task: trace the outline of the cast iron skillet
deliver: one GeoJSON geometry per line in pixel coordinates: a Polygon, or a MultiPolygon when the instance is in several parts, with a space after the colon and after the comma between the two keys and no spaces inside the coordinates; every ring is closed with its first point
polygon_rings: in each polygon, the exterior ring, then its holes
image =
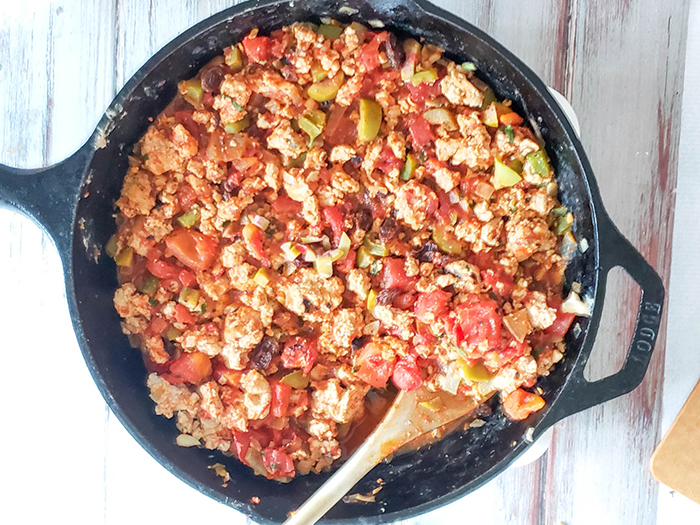
{"type": "Polygon", "coordinates": [[[72,321],[86,364],[111,409],[139,443],[167,469],[198,490],[265,523],[282,521],[287,513],[302,503],[329,475],[299,477],[285,486],[253,475],[250,469],[216,452],[175,446],[175,421],[156,416],[145,383],[146,373],[139,351],[131,350],[111,301],[117,284],[114,264],[102,248],[115,229],[113,213],[133,145],[148,128],[149,118],[158,115],[175,95],[177,81],[193,76],[202,66],[256,26],[264,33],[296,21],[318,21],[319,16],[332,16],[348,22],[348,16],[338,15],[339,6],[357,8],[356,21],[381,20],[391,30],[441,45],[458,62],[469,59],[477,65],[480,76],[540,128],[558,178],[561,202],[575,213],[575,238],[587,240],[589,248],[573,258],[566,271],[567,282],[581,282],[584,294],[594,298],[593,316],[579,319],[566,336],[567,356],[548,377],[539,380],[548,406],[524,422],[510,422],[496,410],[484,426],[464,434],[454,434],[430,447],[378,466],[355,489],[363,493],[372,489],[378,476],[387,482],[374,504],[338,504],[326,517],[330,522],[379,523],[408,518],[446,504],[479,487],[501,472],[529,446],[524,433],[533,426],[535,438],[560,419],[633,390],[643,380],[660,325],[664,291],[660,277],[614,226],[604,209],[589,162],[568,121],[539,78],[524,64],[486,34],[462,20],[422,0],[308,0],[264,0],[239,4],[194,26],[159,51],[128,82],[105,113],[89,141],[66,161],[45,169],[24,171],[0,166],[0,202],[32,217],[53,238],[62,260],[72,321]],[[622,266],[640,285],[642,293],[634,334],[623,368],[617,374],[595,382],[587,382],[582,375],[600,322],[607,273],[615,266],[622,266]],[[226,489],[207,466],[222,461],[233,478],[226,489]],[[254,495],[262,499],[257,507],[249,502],[254,495]]]}

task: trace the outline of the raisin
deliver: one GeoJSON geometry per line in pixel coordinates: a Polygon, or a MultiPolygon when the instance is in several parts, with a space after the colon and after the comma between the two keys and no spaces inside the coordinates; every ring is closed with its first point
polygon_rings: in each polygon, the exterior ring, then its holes
{"type": "Polygon", "coordinates": [[[403,65],[405,59],[405,55],[403,45],[399,43],[395,35],[390,33],[386,43],[386,54],[392,68],[399,70],[403,65]]]}
{"type": "Polygon", "coordinates": [[[222,83],[224,78],[224,74],[222,68],[216,66],[208,69],[202,73],[201,77],[201,81],[202,89],[207,92],[214,93],[218,92],[222,83]]]}
{"type": "Polygon", "coordinates": [[[368,231],[371,229],[373,221],[371,211],[366,208],[359,208],[354,214],[354,218],[357,229],[368,231]]]}
{"type": "Polygon", "coordinates": [[[388,305],[393,303],[402,293],[401,289],[395,288],[389,288],[383,289],[377,294],[377,304],[382,305],[388,305]]]}
{"type": "Polygon", "coordinates": [[[277,340],[268,336],[264,336],[262,340],[251,352],[249,358],[254,369],[261,370],[265,370],[270,364],[273,358],[280,354],[280,346],[277,340]]]}
{"type": "Polygon", "coordinates": [[[390,216],[385,218],[380,227],[379,232],[379,237],[381,241],[385,243],[391,240],[397,236],[399,230],[399,226],[397,220],[390,216]]]}

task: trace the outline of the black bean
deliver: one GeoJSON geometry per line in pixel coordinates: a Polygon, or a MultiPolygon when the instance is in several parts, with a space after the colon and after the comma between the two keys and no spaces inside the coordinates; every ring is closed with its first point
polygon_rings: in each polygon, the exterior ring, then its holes
{"type": "Polygon", "coordinates": [[[385,243],[391,240],[396,237],[399,231],[399,225],[394,217],[388,216],[384,220],[381,225],[379,231],[379,237],[381,241],[385,243]]]}
{"type": "Polygon", "coordinates": [[[329,100],[330,101],[323,101],[318,103],[318,108],[323,111],[326,112],[328,111],[333,103],[333,102],[329,100]]]}
{"type": "Polygon", "coordinates": [[[402,294],[401,290],[397,288],[387,288],[381,290],[377,295],[377,304],[382,305],[387,305],[392,304],[397,297],[402,294]]]}
{"type": "Polygon", "coordinates": [[[270,364],[273,358],[280,354],[280,346],[277,340],[268,336],[264,336],[262,340],[250,353],[250,360],[253,367],[258,370],[265,370],[270,364]]]}
{"type": "Polygon", "coordinates": [[[386,43],[386,52],[390,65],[395,69],[401,69],[404,63],[405,55],[402,44],[397,39],[395,35],[390,33],[386,43]]]}
{"type": "Polygon", "coordinates": [[[479,405],[475,411],[475,414],[479,417],[485,417],[489,416],[492,412],[492,408],[487,404],[486,403],[479,405]]]}
{"type": "Polygon", "coordinates": [[[358,155],[355,155],[348,161],[353,167],[358,168],[362,165],[362,157],[358,155]]]}
{"type": "Polygon", "coordinates": [[[219,89],[224,78],[224,74],[222,68],[218,66],[216,66],[208,69],[202,73],[201,77],[201,81],[202,89],[207,92],[217,92],[219,89]]]}
{"type": "Polygon", "coordinates": [[[370,210],[366,208],[360,208],[354,213],[355,224],[357,228],[366,231],[370,230],[372,226],[373,220],[372,215],[370,210]]]}

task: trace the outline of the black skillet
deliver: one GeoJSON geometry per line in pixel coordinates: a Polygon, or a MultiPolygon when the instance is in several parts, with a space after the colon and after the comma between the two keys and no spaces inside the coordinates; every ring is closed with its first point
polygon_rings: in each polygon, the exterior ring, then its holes
{"type": "Polygon", "coordinates": [[[567,356],[548,377],[539,380],[548,406],[524,422],[510,422],[497,410],[487,420],[487,425],[464,434],[453,434],[429,448],[399,457],[374,469],[356,488],[359,492],[370,491],[379,476],[387,482],[374,504],[338,504],[327,516],[328,522],[359,523],[389,522],[412,517],[452,501],[486,483],[502,471],[527,448],[526,429],[534,426],[534,438],[565,417],[629,392],[639,385],[646,371],[658,332],[664,298],[663,284],[653,269],[620,233],[605,213],[591,167],[580,143],[561,110],[539,78],[517,58],[479,29],[423,0],[389,0],[370,2],[363,0],[269,0],[242,3],[201,22],[165,46],[132,77],[107,110],[89,141],[66,161],[45,169],[24,171],[0,166],[0,204],[19,210],[38,222],[55,241],[63,264],[69,306],[76,335],[89,370],[111,409],[132,435],[164,467],[201,492],[264,523],[279,522],[326,480],[329,474],[300,477],[285,486],[257,476],[233,459],[205,450],[177,447],[175,422],[156,416],[145,383],[146,373],[139,352],[130,348],[112,304],[112,296],[117,285],[115,265],[102,248],[114,231],[114,201],[118,197],[132,147],[149,126],[149,119],[162,111],[176,93],[176,82],[190,77],[227,46],[238,41],[255,26],[265,33],[296,21],[319,21],[320,16],[331,16],[347,22],[349,17],[338,12],[341,5],[359,10],[351,19],[366,23],[377,19],[399,34],[421,37],[446,49],[458,63],[468,59],[477,65],[479,76],[539,127],[558,177],[561,201],[575,214],[574,235],[588,242],[588,249],[576,255],[567,268],[566,282],[581,282],[584,294],[594,298],[593,316],[578,319],[566,337],[567,356]],[[585,381],[583,373],[600,322],[607,274],[614,266],[622,266],[639,284],[642,290],[634,335],[621,371],[596,383],[585,381]],[[208,466],[218,461],[225,464],[233,479],[225,489],[208,466]],[[260,505],[250,504],[253,495],[261,498],[260,505]]]}

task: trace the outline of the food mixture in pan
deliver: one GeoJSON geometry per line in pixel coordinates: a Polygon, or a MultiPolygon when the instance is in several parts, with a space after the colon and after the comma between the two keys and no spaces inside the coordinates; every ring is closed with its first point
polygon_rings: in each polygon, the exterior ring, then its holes
{"type": "MultiPolygon", "coordinates": [[[[181,446],[200,446],[234,455],[261,475],[280,480],[326,469],[341,456],[342,443],[388,393],[425,386],[465,396],[499,391],[504,412],[511,419],[522,420],[546,404],[532,387],[565,355],[563,338],[577,313],[587,310],[575,290],[562,302],[563,269],[576,246],[570,230],[574,217],[557,200],[557,184],[541,140],[516,112],[475,76],[473,63],[457,64],[443,57],[443,50],[427,42],[401,41],[385,30],[326,20],[323,25],[296,24],[263,36],[255,30],[202,69],[196,77],[180,83],[177,98],[157,117],[135,148],[117,206],[118,231],[106,246],[117,265],[120,283],[113,300],[131,342],[142,351],[149,373],[147,383],[158,414],[175,419],[181,446]]],[[[439,411],[439,399],[423,408],[439,411]]]]}

